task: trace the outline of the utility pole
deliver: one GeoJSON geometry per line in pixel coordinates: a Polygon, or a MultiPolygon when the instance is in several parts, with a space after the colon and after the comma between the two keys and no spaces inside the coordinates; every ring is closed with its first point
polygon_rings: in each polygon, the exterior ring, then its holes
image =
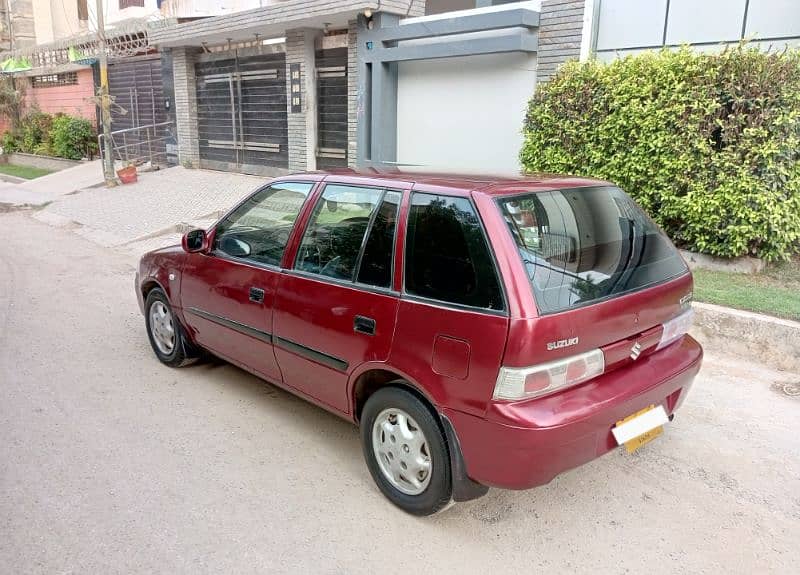
{"type": "Polygon", "coordinates": [[[103,156],[103,169],[106,186],[111,187],[116,186],[116,181],[114,167],[113,147],[111,137],[111,121],[108,79],[108,61],[107,46],[104,27],[104,9],[102,0],[96,0],[97,33],[100,52],[99,56],[100,76],[101,119],[104,145],[103,156]]]}

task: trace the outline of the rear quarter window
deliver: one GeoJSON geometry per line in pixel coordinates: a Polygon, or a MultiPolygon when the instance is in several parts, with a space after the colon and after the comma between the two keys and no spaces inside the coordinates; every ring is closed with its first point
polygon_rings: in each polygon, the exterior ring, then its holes
{"type": "Polygon", "coordinates": [[[407,229],[405,267],[405,289],[407,293],[444,302],[478,308],[497,310],[503,309],[502,292],[480,222],[473,206],[467,198],[428,194],[416,192],[412,195],[407,229]]]}

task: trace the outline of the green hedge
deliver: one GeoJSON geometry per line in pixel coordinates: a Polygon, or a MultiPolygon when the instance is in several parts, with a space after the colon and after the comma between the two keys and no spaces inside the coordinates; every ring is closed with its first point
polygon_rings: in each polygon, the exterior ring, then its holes
{"type": "Polygon", "coordinates": [[[65,115],[57,115],[53,121],[50,136],[50,148],[53,155],[74,160],[78,160],[87,155],[87,151],[95,146],[96,135],[90,121],[82,118],[65,115]]]}
{"type": "Polygon", "coordinates": [[[742,45],[716,55],[701,54],[687,48],[654,52],[604,63],[595,61],[567,63],[551,81],[540,87],[530,102],[525,122],[521,161],[525,170],[579,174],[614,181],[633,196],[681,247],[723,257],[753,255],[770,260],[784,259],[797,252],[800,241],[800,51],[767,54],[742,45]]]}
{"type": "Polygon", "coordinates": [[[46,155],[78,160],[84,157],[91,157],[97,148],[95,131],[90,120],[61,113],[53,115],[37,111],[32,111],[20,120],[18,129],[6,132],[2,136],[0,143],[5,153],[18,152],[46,155]]]}

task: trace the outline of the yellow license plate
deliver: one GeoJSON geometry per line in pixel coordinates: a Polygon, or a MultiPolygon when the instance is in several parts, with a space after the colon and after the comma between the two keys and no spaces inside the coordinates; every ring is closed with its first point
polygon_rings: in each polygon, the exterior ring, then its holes
{"type": "MultiPolygon", "coordinates": [[[[632,453],[644,445],[652,441],[663,433],[663,425],[658,426],[632,438],[624,442],[627,453],[632,453]]],[[[655,405],[650,406],[628,416],[621,420],[617,421],[616,426],[618,427],[655,409],[655,405]]]]}

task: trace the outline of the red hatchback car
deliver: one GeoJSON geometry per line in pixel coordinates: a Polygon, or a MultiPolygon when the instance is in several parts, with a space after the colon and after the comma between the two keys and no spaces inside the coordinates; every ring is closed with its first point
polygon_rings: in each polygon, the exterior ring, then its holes
{"type": "Polygon", "coordinates": [[[691,323],[692,276],[669,239],[624,192],[606,182],[568,177],[494,178],[371,171],[293,175],[274,180],[249,196],[207,231],[195,230],[185,234],[182,246],[151,251],[142,258],[136,279],[136,290],[154,352],[164,364],[180,367],[206,350],[360,425],[364,456],[374,480],[388,499],[411,514],[431,514],[451,502],[479,497],[491,486],[520,490],[547,483],[557,475],[623,445],[632,450],[657,436],[686,396],[701,363],[702,349],[687,332],[691,323]]]}

